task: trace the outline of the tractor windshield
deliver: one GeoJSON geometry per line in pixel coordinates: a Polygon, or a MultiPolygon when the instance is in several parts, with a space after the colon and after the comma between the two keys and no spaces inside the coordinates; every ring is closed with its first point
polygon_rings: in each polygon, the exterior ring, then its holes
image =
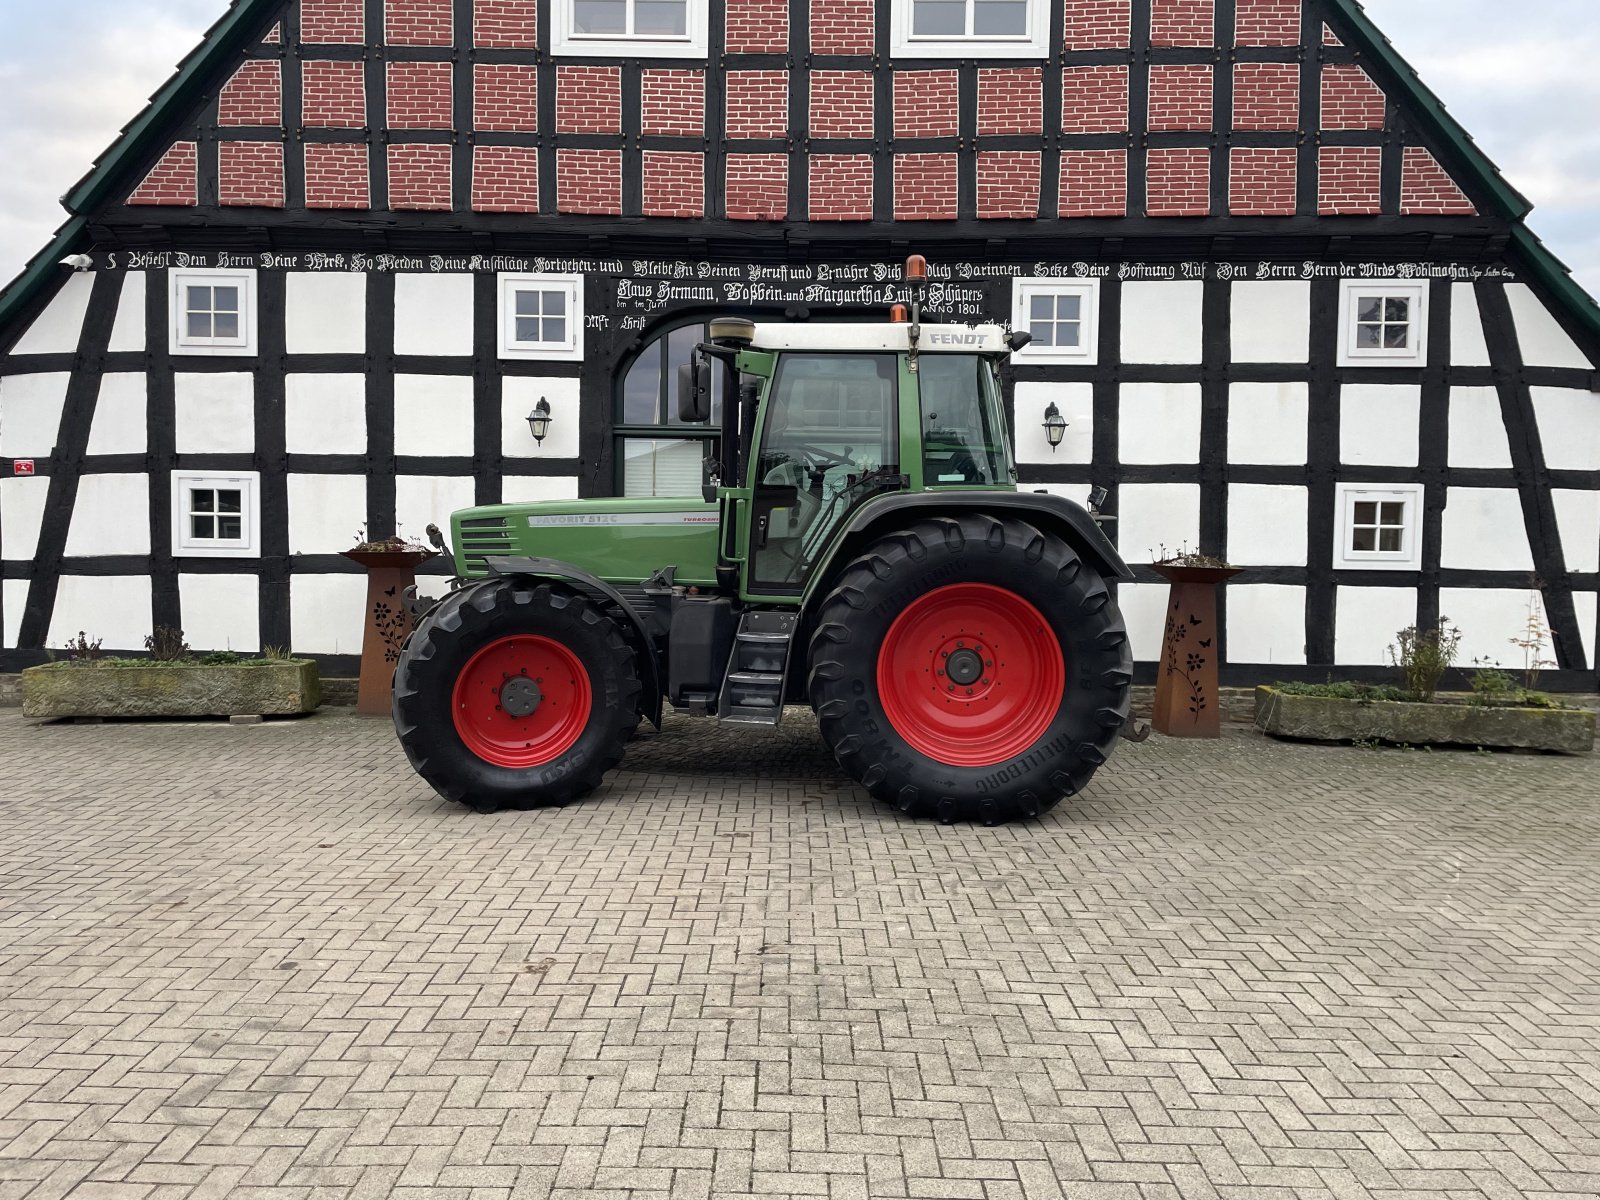
{"type": "Polygon", "coordinates": [[[780,591],[798,588],[846,515],[863,498],[863,489],[898,479],[898,363],[893,354],[790,353],[783,355],[770,391],[755,468],[756,551],[754,557],[754,580],[762,587],[780,591]]]}
{"type": "Polygon", "coordinates": [[[926,354],[920,358],[919,373],[924,452],[924,479],[927,486],[951,485],[986,486],[1009,485],[1012,481],[1011,465],[992,364],[978,355],[926,354]]]}

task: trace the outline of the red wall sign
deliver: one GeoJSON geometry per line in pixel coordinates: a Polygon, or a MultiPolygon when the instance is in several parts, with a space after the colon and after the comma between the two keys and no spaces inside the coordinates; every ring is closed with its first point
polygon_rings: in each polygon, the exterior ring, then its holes
{"type": "Polygon", "coordinates": [[[13,476],[35,476],[35,461],[31,459],[20,459],[13,462],[13,476]]]}

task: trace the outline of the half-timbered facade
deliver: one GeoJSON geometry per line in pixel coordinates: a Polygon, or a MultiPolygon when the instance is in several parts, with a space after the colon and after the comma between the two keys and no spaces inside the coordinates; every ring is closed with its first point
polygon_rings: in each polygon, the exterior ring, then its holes
{"type": "MultiPolygon", "coordinates": [[[[15,668],[82,631],[133,651],[156,624],[183,628],[196,648],[279,646],[337,658],[359,646],[364,581],[339,553],[362,535],[412,534],[470,504],[579,495],[696,493],[708,429],[677,424],[666,384],[708,315],[883,320],[909,251],[931,260],[934,320],[997,320],[1034,334],[1006,374],[1023,483],[1098,502],[1127,560],[1197,548],[1246,568],[1227,589],[1224,651],[1234,679],[1358,673],[1384,663],[1396,629],[1448,616],[1465,631],[1464,656],[1518,665],[1531,604],[1549,624],[1558,684],[1592,685],[1600,576],[1600,312],[1523,224],[1528,208],[1350,0],[240,0],[66,202],[71,221],[0,300],[0,661],[15,668]],[[1058,447],[1043,430],[1050,406],[1069,423],[1058,447]],[[526,419],[542,400],[552,416],[541,440],[526,419]]],[[[1140,659],[1156,655],[1164,587],[1149,573],[1120,590],[1140,659]]]]}

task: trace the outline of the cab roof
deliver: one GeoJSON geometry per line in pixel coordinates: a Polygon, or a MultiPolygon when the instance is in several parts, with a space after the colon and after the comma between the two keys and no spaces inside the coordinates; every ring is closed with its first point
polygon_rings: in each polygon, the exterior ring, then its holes
{"type": "MultiPolygon", "coordinates": [[[[910,335],[911,325],[907,323],[871,323],[808,322],[804,323],[757,323],[751,349],[775,351],[808,350],[846,351],[906,351],[911,348],[910,335]]],[[[1010,352],[1004,329],[995,324],[969,325],[923,323],[916,349],[922,353],[964,353],[1001,354],[1010,352]]]]}

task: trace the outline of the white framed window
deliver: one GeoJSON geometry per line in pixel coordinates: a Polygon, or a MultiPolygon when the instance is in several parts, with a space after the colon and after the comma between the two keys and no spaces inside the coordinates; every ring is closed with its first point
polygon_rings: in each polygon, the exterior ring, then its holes
{"type": "Polygon", "coordinates": [[[172,474],[172,551],[175,557],[260,557],[259,472],[188,470],[172,474]]]}
{"type": "Polygon", "coordinates": [[[1423,500],[1423,484],[1370,485],[1342,483],[1335,486],[1339,514],[1334,561],[1335,569],[1392,570],[1419,570],[1421,566],[1421,519],[1423,500]]]}
{"type": "Polygon", "coordinates": [[[1099,280],[1083,280],[1022,277],[1013,280],[1012,329],[1030,332],[1033,340],[1013,357],[1018,364],[1068,364],[1093,365],[1097,362],[1099,280]]]}
{"type": "Polygon", "coordinates": [[[706,58],[709,0],[552,0],[552,52],[557,55],[706,58]]]}
{"type": "Polygon", "coordinates": [[[1428,288],[1425,282],[1373,281],[1345,280],[1341,282],[1339,366],[1422,366],[1426,365],[1428,288]]]}
{"type": "Polygon", "coordinates": [[[578,361],[583,358],[583,277],[579,275],[545,274],[501,274],[499,303],[500,353],[501,358],[578,361]]]}
{"type": "Polygon", "coordinates": [[[170,354],[181,356],[254,356],[257,352],[257,275],[254,269],[185,268],[169,271],[170,354]]]}
{"type": "Polygon", "coordinates": [[[928,58],[1047,58],[1049,53],[1048,21],[1050,6],[1046,0],[893,0],[891,15],[891,51],[894,55],[928,58]]]}

